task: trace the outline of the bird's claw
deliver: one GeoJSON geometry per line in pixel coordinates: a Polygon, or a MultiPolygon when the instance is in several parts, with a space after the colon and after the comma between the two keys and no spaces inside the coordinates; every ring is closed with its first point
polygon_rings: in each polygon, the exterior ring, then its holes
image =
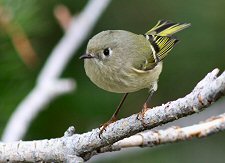
{"type": "Polygon", "coordinates": [[[100,124],[99,130],[100,128],[99,137],[101,140],[101,136],[104,131],[106,131],[106,128],[112,123],[113,123],[117,120],[116,117],[113,116],[110,120],[105,123],[101,125],[100,124]]]}
{"type": "Polygon", "coordinates": [[[145,126],[146,128],[147,124],[145,124],[144,120],[144,116],[146,111],[150,109],[148,108],[146,103],[144,103],[143,107],[141,111],[141,113],[140,111],[137,115],[137,119],[141,121],[144,128],[145,126]]]}

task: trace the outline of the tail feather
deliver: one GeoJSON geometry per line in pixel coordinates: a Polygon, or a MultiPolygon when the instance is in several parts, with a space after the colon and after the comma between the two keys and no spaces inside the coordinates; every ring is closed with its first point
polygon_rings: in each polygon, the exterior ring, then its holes
{"type": "Polygon", "coordinates": [[[160,20],[155,26],[146,33],[147,35],[151,35],[166,36],[170,36],[177,32],[178,32],[190,26],[192,24],[186,23],[176,23],[168,21],[162,20],[160,20]]]}

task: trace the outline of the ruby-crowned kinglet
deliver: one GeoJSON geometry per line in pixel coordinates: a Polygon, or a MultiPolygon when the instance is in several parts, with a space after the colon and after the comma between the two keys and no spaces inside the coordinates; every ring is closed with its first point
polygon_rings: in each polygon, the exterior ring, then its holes
{"type": "MultiPolygon", "coordinates": [[[[157,84],[159,76],[162,70],[162,61],[178,41],[172,34],[173,34],[190,26],[190,24],[182,23],[175,23],[168,21],[159,21],[154,27],[143,35],[135,34],[134,33],[122,30],[108,30],[99,33],[89,40],[87,47],[86,53],[79,58],[84,59],[84,67],[87,75],[91,81],[101,88],[108,91],[118,93],[128,93],[137,91],[144,88],[148,88],[150,91],[150,95],[145,104],[143,109],[147,109],[147,104],[153,92],[157,91],[157,84]]],[[[112,117],[103,127],[104,129],[109,124],[114,121],[122,104],[121,104],[112,117]]],[[[124,101],[125,97],[122,102],[124,101]]]]}

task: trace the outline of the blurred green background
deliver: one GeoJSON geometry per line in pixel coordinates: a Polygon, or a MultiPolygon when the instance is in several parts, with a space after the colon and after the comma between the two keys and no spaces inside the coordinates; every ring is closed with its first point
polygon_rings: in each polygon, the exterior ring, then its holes
{"type": "MultiPolygon", "coordinates": [[[[163,72],[160,77],[159,86],[158,90],[152,100],[152,106],[159,105],[168,101],[182,97],[191,91],[198,81],[202,79],[207,73],[217,67],[222,71],[225,70],[225,17],[224,13],[225,5],[225,0],[191,0],[187,1],[183,0],[173,0],[169,1],[165,0],[114,0],[110,4],[97,23],[95,27],[90,34],[90,37],[103,30],[112,29],[122,29],[142,34],[155,25],[158,20],[162,19],[166,19],[178,22],[187,22],[192,24],[192,27],[177,34],[178,37],[181,41],[172,51],[169,56],[165,59],[163,72]]],[[[47,1],[43,0],[0,0],[0,9],[6,8],[11,11],[12,26],[20,26],[26,34],[38,56],[39,61],[37,65],[33,68],[28,67],[21,59],[18,53],[14,48],[10,34],[4,26],[0,24],[0,126],[0,133],[2,133],[7,122],[10,116],[20,102],[29,92],[34,87],[36,79],[49,54],[56,44],[64,34],[53,14],[53,10],[57,5],[62,4],[68,7],[72,14],[78,14],[83,8],[87,2],[83,0],[51,0],[47,1]]],[[[97,127],[102,123],[108,120],[114,111],[118,104],[122,95],[107,92],[96,87],[88,78],[85,74],[82,61],[77,58],[84,53],[88,39],[88,37],[68,65],[62,75],[62,77],[74,78],[77,83],[77,89],[72,93],[58,97],[45,108],[32,123],[24,139],[27,140],[60,137],[69,126],[74,125],[78,133],[85,132],[97,127]]],[[[148,162],[170,162],[174,163],[179,162],[187,163],[192,162],[224,162],[225,158],[225,133],[221,133],[204,139],[190,141],[168,145],[165,145],[150,149],[141,149],[124,152],[120,155],[110,154],[97,162],[148,162]]],[[[143,90],[129,95],[121,112],[120,118],[128,116],[139,111],[147,95],[147,90],[143,90]]],[[[225,99],[223,98],[218,102],[222,112],[225,111],[225,99]]],[[[198,123],[198,116],[194,117],[198,123]]],[[[185,121],[190,121],[188,116],[185,121]]]]}

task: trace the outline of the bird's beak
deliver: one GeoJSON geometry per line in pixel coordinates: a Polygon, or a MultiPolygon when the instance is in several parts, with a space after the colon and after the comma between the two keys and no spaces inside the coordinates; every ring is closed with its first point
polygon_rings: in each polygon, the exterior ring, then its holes
{"type": "Polygon", "coordinates": [[[90,59],[95,57],[87,53],[85,54],[83,54],[83,55],[78,58],[80,59],[90,59]]]}

